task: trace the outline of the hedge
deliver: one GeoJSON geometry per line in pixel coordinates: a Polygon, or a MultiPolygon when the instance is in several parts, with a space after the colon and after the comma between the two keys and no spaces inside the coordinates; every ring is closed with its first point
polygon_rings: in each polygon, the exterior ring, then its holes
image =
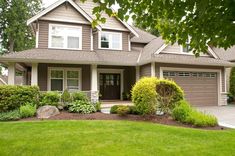
{"type": "Polygon", "coordinates": [[[23,105],[26,103],[32,103],[37,104],[38,102],[39,92],[39,88],[36,86],[15,86],[7,85],[5,86],[0,86],[0,112],[6,112],[11,111],[17,109],[19,109],[21,105],[23,105]]]}

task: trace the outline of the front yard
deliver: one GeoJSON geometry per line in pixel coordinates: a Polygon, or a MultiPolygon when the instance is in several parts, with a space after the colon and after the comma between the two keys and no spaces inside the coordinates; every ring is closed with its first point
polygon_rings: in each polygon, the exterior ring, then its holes
{"type": "Polygon", "coordinates": [[[103,156],[108,155],[133,155],[137,156],[164,155],[231,155],[235,153],[235,130],[213,131],[174,127],[142,122],[118,121],[37,121],[35,122],[0,122],[0,155],[8,155],[15,156],[24,155],[26,156],[31,155],[35,156],[40,155],[62,155],[66,156],[71,155],[84,155],[86,156],[99,155],[103,156]]]}

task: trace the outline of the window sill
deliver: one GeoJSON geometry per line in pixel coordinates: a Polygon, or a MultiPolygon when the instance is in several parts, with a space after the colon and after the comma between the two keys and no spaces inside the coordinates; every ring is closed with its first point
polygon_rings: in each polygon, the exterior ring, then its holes
{"type": "Polygon", "coordinates": [[[74,50],[81,51],[82,49],[83,48],[76,49],[78,48],[60,48],[48,47],[48,49],[53,49],[66,50],[74,50]]]}
{"type": "Polygon", "coordinates": [[[118,51],[122,51],[124,49],[118,49],[106,48],[99,48],[99,50],[109,50],[118,51]]]}

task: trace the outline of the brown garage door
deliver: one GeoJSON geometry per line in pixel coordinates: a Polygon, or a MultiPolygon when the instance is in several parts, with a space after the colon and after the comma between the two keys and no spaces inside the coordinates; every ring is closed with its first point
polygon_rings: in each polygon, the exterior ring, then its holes
{"type": "Polygon", "coordinates": [[[177,84],[181,86],[185,93],[186,100],[187,100],[194,106],[214,106],[218,105],[218,96],[217,77],[217,73],[203,72],[195,72],[175,71],[164,71],[163,74],[164,78],[166,78],[174,80],[177,84]]]}

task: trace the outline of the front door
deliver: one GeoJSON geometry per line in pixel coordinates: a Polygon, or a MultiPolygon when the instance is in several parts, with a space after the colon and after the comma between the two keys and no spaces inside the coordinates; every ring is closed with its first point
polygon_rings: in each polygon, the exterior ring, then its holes
{"type": "Polygon", "coordinates": [[[100,86],[100,91],[102,101],[103,100],[117,100],[119,99],[120,101],[120,74],[101,73],[99,76],[100,76],[99,82],[100,86]]]}

